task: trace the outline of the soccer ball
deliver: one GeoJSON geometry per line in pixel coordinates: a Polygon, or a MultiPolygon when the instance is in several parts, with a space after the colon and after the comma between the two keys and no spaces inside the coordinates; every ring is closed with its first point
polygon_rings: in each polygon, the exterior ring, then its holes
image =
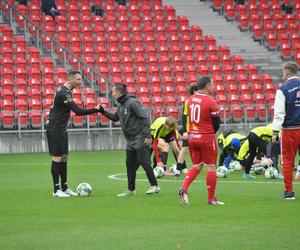
{"type": "Polygon", "coordinates": [[[217,176],[217,177],[222,178],[226,178],[228,175],[228,170],[225,166],[222,166],[218,167],[216,172],[217,176]]]}
{"type": "Polygon", "coordinates": [[[268,159],[265,157],[264,156],[259,164],[264,167],[267,166],[268,162],[268,159]]]}
{"type": "Polygon", "coordinates": [[[91,196],[90,195],[92,191],[92,188],[90,184],[86,183],[80,183],[77,187],[76,191],[77,191],[78,196],[83,197],[91,196]]]}
{"type": "Polygon", "coordinates": [[[158,178],[162,177],[164,174],[164,169],[160,167],[155,167],[153,170],[155,177],[158,178]]]}
{"type": "Polygon", "coordinates": [[[263,174],[265,171],[264,165],[263,167],[261,164],[254,164],[253,166],[252,164],[252,168],[255,174],[263,174]]]}
{"type": "Polygon", "coordinates": [[[169,169],[169,171],[174,173],[174,175],[180,175],[180,171],[178,170],[177,169],[177,164],[173,164],[169,169]]]}
{"type": "Polygon", "coordinates": [[[239,171],[243,168],[242,167],[239,161],[232,161],[230,164],[230,168],[234,169],[235,171],[239,171]]]}
{"type": "Polygon", "coordinates": [[[269,167],[265,172],[265,177],[269,179],[274,179],[278,178],[278,176],[279,174],[277,169],[273,167],[269,167]]]}

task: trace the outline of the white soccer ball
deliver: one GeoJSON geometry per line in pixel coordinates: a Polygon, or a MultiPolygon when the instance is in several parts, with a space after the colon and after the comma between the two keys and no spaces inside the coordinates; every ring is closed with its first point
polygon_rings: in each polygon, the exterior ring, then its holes
{"type": "Polygon", "coordinates": [[[228,169],[224,166],[220,166],[219,168],[218,166],[216,173],[218,178],[226,178],[228,175],[228,169]]]}
{"type": "Polygon", "coordinates": [[[90,195],[92,191],[92,188],[90,184],[86,183],[80,183],[77,187],[76,191],[77,191],[78,196],[83,197],[91,196],[90,195]]]}
{"type": "Polygon", "coordinates": [[[252,168],[255,174],[264,174],[265,170],[264,166],[263,166],[259,163],[252,165],[252,168]]]}
{"type": "Polygon", "coordinates": [[[265,177],[269,179],[274,179],[278,178],[278,176],[279,174],[277,169],[273,167],[269,167],[265,172],[265,177]]]}
{"type": "Polygon", "coordinates": [[[181,172],[178,170],[177,169],[177,164],[172,164],[172,165],[169,170],[170,171],[174,173],[174,175],[180,175],[181,172]]]}
{"type": "Polygon", "coordinates": [[[162,177],[164,174],[164,169],[160,167],[155,167],[153,170],[155,177],[158,178],[162,177]]]}
{"type": "Polygon", "coordinates": [[[234,169],[235,171],[239,171],[243,168],[242,167],[239,161],[232,161],[230,164],[230,168],[234,169]]]}
{"type": "Polygon", "coordinates": [[[268,162],[268,159],[265,157],[263,157],[260,162],[259,164],[264,167],[267,166],[268,162]]]}

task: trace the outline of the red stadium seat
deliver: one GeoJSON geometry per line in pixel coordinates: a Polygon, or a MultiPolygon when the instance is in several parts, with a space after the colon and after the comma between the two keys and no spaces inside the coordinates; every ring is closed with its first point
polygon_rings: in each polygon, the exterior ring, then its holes
{"type": "Polygon", "coordinates": [[[19,35],[14,35],[13,37],[13,41],[16,47],[20,47],[25,49],[26,47],[26,41],[24,37],[25,36],[19,35]]]}
{"type": "Polygon", "coordinates": [[[230,121],[231,117],[231,113],[229,108],[222,106],[220,108],[220,118],[222,122],[226,122],[228,123],[230,121]]]}
{"type": "Polygon", "coordinates": [[[187,96],[188,92],[185,86],[182,86],[180,85],[176,87],[175,93],[179,96],[187,96]]]}
{"type": "Polygon", "coordinates": [[[227,103],[227,97],[225,96],[226,95],[218,94],[216,98],[216,100],[219,106],[220,105],[221,106],[225,106],[227,103]]]}
{"type": "Polygon", "coordinates": [[[29,115],[29,121],[32,128],[40,128],[42,123],[42,119],[41,112],[36,110],[32,110],[34,111],[30,111],[28,117],[29,115]]]}
{"type": "Polygon", "coordinates": [[[256,120],[256,116],[257,117],[255,108],[252,106],[246,106],[244,109],[246,114],[246,118],[245,116],[246,122],[254,122],[256,120]]]}
{"type": "Polygon", "coordinates": [[[239,85],[239,86],[245,84],[247,85],[248,83],[248,79],[246,75],[244,74],[237,74],[236,79],[236,80],[239,85]]]}
{"type": "Polygon", "coordinates": [[[253,101],[254,101],[256,105],[261,105],[265,104],[265,99],[263,95],[258,93],[255,93],[253,96],[253,101]]]}
{"type": "MultiPolygon", "coordinates": [[[[15,58],[14,63],[15,68],[19,68],[23,70],[23,71],[27,71],[27,64],[26,59],[20,58],[15,58]]],[[[3,63],[10,63],[10,60],[9,60],[5,62],[5,58],[3,58],[3,63]]],[[[4,64],[6,65],[2,65],[5,67],[7,67],[7,64],[4,64]]]]}
{"type": "Polygon", "coordinates": [[[277,39],[275,34],[271,33],[270,33],[266,35],[267,46],[269,50],[273,50],[277,48],[277,39]]]}
{"type": "Polygon", "coordinates": [[[262,74],[261,77],[261,81],[264,85],[269,84],[271,84],[272,86],[273,82],[271,75],[267,74],[262,74]]]}
{"type": "Polygon", "coordinates": [[[20,99],[16,99],[14,102],[14,106],[16,111],[27,111],[28,107],[26,101],[25,101],[21,99],[19,100],[20,99]]]}
{"type": "Polygon", "coordinates": [[[5,99],[1,101],[1,109],[4,111],[13,111],[13,103],[12,101],[8,99],[5,99]]]}
{"type": "Polygon", "coordinates": [[[246,93],[242,94],[241,94],[240,98],[241,102],[244,106],[248,106],[253,104],[253,100],[250,94],[246,93]]]}
{"type": "Polygon", "coordinates": [[[53,99],[52,98],[50,99],[44,99],[42,103],[43,110],[48,110],[49,111],[52,105],[53,99]]]}
{"type": "Polygon", "coordinates": [[[292,53],[290,45],[287,43],[282,43],[284,44],[280,44],[280,47],[281,55],[284,60],[288,60],[292,57],[292,53]]]}
{"type": "Polygon", "coordinates": [[[233,122],[241,122],[244,116],[244,112],[242,108],[240,106],[236,105],[232,106],[231,105],[230,111],[232,114],[232,118],[233,122]]]}
{"type": "Polygon", "coordinates": [[[235,93],[232,94],[232,92],[228,92],[231,94],[228,96],[228,100],[227,101],[232,105],[238,105],[240,103],[240,99],[238,95],[235,93]]]}
{"type": "Polygon", "coordinates": [[[223,8],[225,15],[226,19],[229,21],[233,21],[235,18],[235,9],[234,5],[229,4],[225,4],[224,8],[223,8]]]}
{"type": "Polygon", "coordinates": [[[137,90],[137,95],[140,97],[147,97],[148,99],[149,95],[149,92],[147,88],[145,87],[139,87],[137,90]]]}
{"type": "Polygon", "coordinates": [[[151,100],[152,103],[154,103],[156,108],[162,108],[163,106],[163,101],[161,97],[157,96],[153,96],[151,100]]]}
{"type": "Polygon", "coordinates": [[[23,112],[25,111],[21,112],[15,112],[14,115],[14,119],[17,127],[23,128],[27,128],[29,123],[28,122],[28,117],[27,112],[23,112]]]}
{"type": "Polygon", "coordinates": [[[249,20],[247,15],[240,15],[238,18],[239,24],[240,22],[239,28],[240,26],[240,30],[245,31],[249,29],[249,20]]]}
{"type": "Polygon", "coordinates": [[[260,77],[256,74],[252,74],[254,75],[250,74],[249,76],[249,80],[251,84],[251,85],[260,84],[260,77]]]}
{"type": "Polygon", "coordinates": [[[8,129],[12,129],[14,125],[14,117],[13,112],[9,111],[3,111],[2,113],[1,111],[2,120],[3,128],[8,129]]]}
{"type": "MultiPolygon", "coordinates": [[[[28,95],[26,91],[22,89],[17,89],[14,93],[16,99],[21,99],[27,102],[27,95],[28,95]]],[[[11,96],[11,101],[13,97],[13,96],[11,96]]],[[[12,93],[10,94],[12,95],[12,93]]]]}
{"type": "Polygon", "coordinates": [[[184,102],[186,101],[188,97],[184,95],[182,97],[181,95],[177,97],[177,105],[182,106],[183,106],[184,102]]]}
{"type": "Polygon", "coordinates": [[[13,94],[12,90],[7,89],[3,89],[2,91],[1,89],[1,98],[6,100],[13,101],[13,94]]]}
{"type": "MultiPolygon", "coordinates": [[[[221,96],[225,96],[225,89],[223,85],[224,84],[217,84],[219,85],[215,85],[214,89],[219,97],[220,94],[221,96]]],[[[223,103],[224,105],[227,103],[223,103]]]]}
{"type": "Polygon", "coordinates": [[[0,37],[0,44],[4,47],[6,47],[12,49],[13,47],[13,45],[12,38],[7,36],[4,36],[0,37]]]}
{"type": "MultiPolygon", "coordinates": [[[[12,93],[14,85],[12,81],[8,79],[3,79],[2,81],[1,79],[1,84],[0,86],[3,91],[6,90],[10,91],[12,93]]],[[[23,79],[21,80],[25,82],[25,89],[23,88],[25,91],[26,89],[26,83],[23,79]]],[[[16,83],[15,84],[16,86],[16,83]]]]}
{"type": "Polygon", "coordinates": [[[261,122],[265,122],[267,118],[266,119],[267,114],[267,110],[266,106],[262,105],[257,105],[255,109],[257,114],[258,120],[261,122]]]}
{"type": "Polygon", "coordinates": [[[220,0],[213,0],[212,2],[212,6],[215,11],[218,11],[222,9],[222,6],[224,1],[220,0]]]}
{"type": "Polygon", "coordinates": [[[179,113],[177,108],[175,107],[170,107],[170,106],[166,108],[165,111],[165,112],[167,116],[171,116],[175,118],[177,121],[178,119],[178,117],[179,113]]]}

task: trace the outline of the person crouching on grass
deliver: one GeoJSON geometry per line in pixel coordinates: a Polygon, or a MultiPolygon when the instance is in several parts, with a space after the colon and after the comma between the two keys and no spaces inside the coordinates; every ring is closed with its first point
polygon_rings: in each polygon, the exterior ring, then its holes
{"type": "Polygon", "coordinates": [[[120,121],[123,132],[127,142],[126,155],[126,161],[128,185],[128,190],[117,195],[118,197],[127,196],[131,196],[136,194],[135,179],[136,181],[136,171],[141,164],[145,171],[151,186],[146,192],[146,194],[151,194],[158,193],[160,190],[152,168],[151,169],[150,154],[151,137],[150,130],[150,120],[145,107],[133,96],[126,91],[126,84],[119,83],[112,87],[112,96],[119,103],[116,113],[111,113],[106,110],[101,105],[100,112],[109,119],[115,122],[120,121]]]}

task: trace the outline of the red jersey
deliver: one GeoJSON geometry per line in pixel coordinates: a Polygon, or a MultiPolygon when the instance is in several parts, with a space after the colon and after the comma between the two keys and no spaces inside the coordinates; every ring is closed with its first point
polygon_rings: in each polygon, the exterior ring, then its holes
{"type": "Polygon", "coordinates": [[[216,102],[211,96],[201,93],[195,93],[195,94],[191,96],[188,100],[188,105],[187,103],[188,108],[189,128],[189,132],[191,133],[210,134],[214,134],[214,131],[212,122],[212,118],[215,117],[219,117],[218,106],[216,102]]]}

